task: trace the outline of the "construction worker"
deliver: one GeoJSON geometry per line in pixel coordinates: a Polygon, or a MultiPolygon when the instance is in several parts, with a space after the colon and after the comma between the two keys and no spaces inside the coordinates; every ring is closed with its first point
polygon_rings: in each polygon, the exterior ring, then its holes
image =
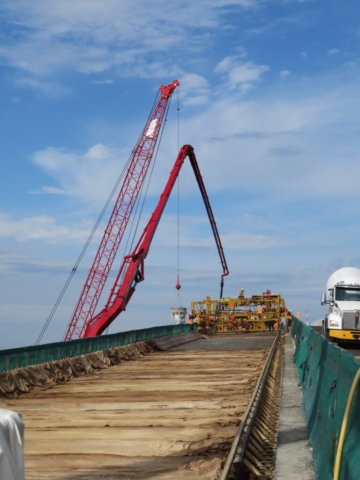
{"type": "Polygon", "coordinates": [[[283,331],[283,321],[282,323],[281,318],[280,318],[276,320],[274,324],[274,328],[277,332],[279,329],[282,333],[283,331]]]}
{"type": "Polygon", "coordinates": [[[269,329],[272,333],[273,332],[275,328],[276,322],[277,321],[273,321],[273,320],[269,322],[268,321],[269,329]]]}
{"type": "Polygon", "coordinates": [[[285,313],[285,328],[287,333],[289,332],[291,327],[292,321],[292,312],[293,311],[289,310],[285,313]]]}
{"type": "Polygon", "coordinates": [[[261,304],[258,304],[256,309],[256,313],[258,317],[258,319],[261,319],[261,316],[263,312],[264,308],[261,304]]]}
{"type": "Polygon", "coordinates": [[[244,298],[244,288],[241,288],[239,294],[239,298],[244,298]]]}
{"type": "Polygon", "coordinates": [[[190,330],[193,330],[194,326],[193,328],[193,322],[195,317],[196,319],[196,315],[194,315],[190,313],[188,315],[188,322],[190,326],[190,330]]]}

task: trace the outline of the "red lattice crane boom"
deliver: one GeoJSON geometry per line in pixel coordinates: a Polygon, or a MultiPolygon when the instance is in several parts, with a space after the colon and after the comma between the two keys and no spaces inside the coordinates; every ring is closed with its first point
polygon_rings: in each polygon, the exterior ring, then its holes
{"type": "Polygon", "coordinates": [[[223,273],[221,277],[221,292],[223,284],[223,277],[229,274],[229,273],[220,238],[211,207],[195,156],[193,147],[190,145],[184,145],[180,150],[164,190],[160,197],[159,201],[133,252],[124,258],[107,302],[103,310],[87,323],[87,327],[84,333],[84,337],[92,337],[100,335],[115,319],[121,312],[125,310],[135,290],[136,284],[144,280],[144,262],[150,249],[151,243],[171,192],[185,160],[188,156],[201,192],[211,225],[223,269],[223,273]]]}
{"type": "Polygon", "coordinates": [[[124,180],[94,260],[64,337],[65,341],[77,338],[83,338],[86,330],[93,317],[98,303],[129,220],[146,176],[155,148],[169,100],[175,88],[179,85],[179,81],[175,80],[169,85],[160,87],[160,97],[153,109],[142,133],[133,151],[124,180]]]}

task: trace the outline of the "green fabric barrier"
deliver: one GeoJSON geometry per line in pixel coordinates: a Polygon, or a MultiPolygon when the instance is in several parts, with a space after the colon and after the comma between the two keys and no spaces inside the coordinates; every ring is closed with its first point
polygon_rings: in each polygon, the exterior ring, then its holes
{"type": "Polygon", "coordinates": [[[35,346],[31,346],[0,351],[0,372],[42,363],[72,357],[78,355],[106,349],[114,347],[123,346],[128,344],[157,338],[187,332],[191,330],[190,324],[174,325],[162,326],[130,331],[90,338],[74,340],[66,342],[60,342],[35,346]]]}
{"type": "MultiPolygon", "coordinates": [[[[305,419],[308,427],[309,437],[313,452],[315,470],[318,480],[332,480],[337,445],[347,401],[353,380],[360,366],[353,355],[335,345],[331,345],[319,334],[294,317],[293,316],[291,334],[294,339],[296,347],[294,358],[303,392],[305,419]]],[[[359,385],[351,411],[345,441],[341,465],[340,480],[360,480],[360,385],[359,385]]]]}

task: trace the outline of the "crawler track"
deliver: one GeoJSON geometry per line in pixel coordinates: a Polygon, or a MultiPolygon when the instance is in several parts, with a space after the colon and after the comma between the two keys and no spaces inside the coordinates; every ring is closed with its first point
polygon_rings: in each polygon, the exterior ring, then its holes
{"type": "Polygon", "coordinates": [[[201,340],[182,347],[182,351],[175,350],[156,353],[75,379],[68,383],[45,390],[37,390],[16,400],[5,400],[2,405],[22,413],[25,424],[25,464],[27,480],[97,480],[133,479],[187,479],[191,478],[214,479],[219,476],[232,442],[269,353],[274,338],[223,338],[213,337],[208,340],[201,340]]]}

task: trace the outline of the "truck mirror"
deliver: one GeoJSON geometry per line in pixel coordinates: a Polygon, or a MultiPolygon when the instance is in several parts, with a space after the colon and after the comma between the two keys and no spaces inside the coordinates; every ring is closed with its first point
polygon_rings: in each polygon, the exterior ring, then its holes
{"type": "Polygon", "coordinates": [[[321,305],[327,304],[326,303],[326,297],[324,292],[321,296],[321,305]]]}

